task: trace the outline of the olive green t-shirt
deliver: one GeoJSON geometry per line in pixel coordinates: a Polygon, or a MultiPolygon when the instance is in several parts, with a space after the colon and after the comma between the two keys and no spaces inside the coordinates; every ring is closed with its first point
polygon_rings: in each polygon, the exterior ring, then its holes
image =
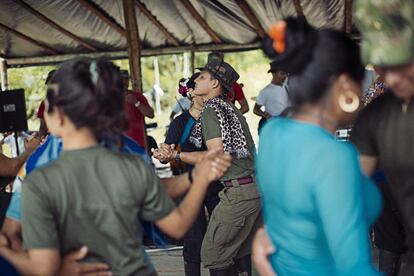
{"type": "MultiPolygon", "coordinates": [[[[398,204],[401,209],[407,228],[407,236],[414,236],[414,127],[414,101],[412,100],[408,105],[404,113],[403,100],[399,99],[391,92],[387,92],[376,99],[364,109],[355,123],[351,136],[351,141],[354,143],[361,155],[377,157],[389,183],[389,186],[395,197],[398,204]]],[[[412,238],[410,246],[414,251],[414,241],[412,238]]]]}
{"type": "MultiPolygon", "coordinates": [[[[254,174],[254,165],[255,147],[254,142],[251,136],[250,130],[245,118],[241,113],[234,105],[230,103],[230,104],[235,111],[238,118],[242,126],[243,131],[245,136],[248,150],[250,154],[248,158],[242,159],[238,159],[234,156],[230,167],[221,179],[222,181],[240,178],[254,174]]],[[[203,112],[201,119],[202,130],[203,136],[203,140],[207,141],[211,139],[222,137],[220,123],[217,115],[212,108],[206,108],[203,112]]]]}
{"type": "Polygon", "coordinates": [[[128,154],[115,152],[106,149],[101,146],[96,146],[85,149],[68,151],[64,151],[59,159],[47,166],[33,172],[26,177],[22,192],[22,224],[24,247],[28,249],[39,249],[44,248],[57,249],[64,255],[85,245],[89,248],[85,262],[100,261],[108,264],[113,275],[149,275],[149,267],[144,258],[144,253],[142,243],[142,226],[140,220],[152,221],[160,219],[168,215],[175,207],[171,198],[166,194],[154,172],[139,157],[128,154]]]}

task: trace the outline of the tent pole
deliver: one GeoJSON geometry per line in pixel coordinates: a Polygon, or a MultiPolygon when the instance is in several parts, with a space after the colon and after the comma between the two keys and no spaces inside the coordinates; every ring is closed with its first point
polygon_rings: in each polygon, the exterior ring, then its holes
{"type": "Polygon", "coordinates": [[[138,90],[141,94],[142,92],[141,67],[141,43],[139,37],[139,32],[136,17],[134,0],[123,0],[124,16],[126,29],[128,49],[128,56],[129,62],[130,72],[132,79],[132,85],[134,90],[138,90]]]}
{"type": "MultiPolygon", "coordinates": [[[[128,50],[128,54],[130,74],[132,78],[132,85],[133,89],[139,93],[143,93],[142,85],[141,62],[141,42],[139,36],[139,32],[136,17],[134,0],[123,0],[124,18],[125,18],[126,34],[128,50]]],[[[147,149],[147,144],[145,124],[145,120],[143,117],[141,122],[144,127],[144,145],[140,145],[147,149]]]]}
{"type": "Polygon", "coordinates": [[[345,0],[344,18],[344,29],[345,33],[350,34],[352,30],[352,0],[345,0]]]}
{"type": "Polygon", "coordinates": [[[0,70],[1,86],[1,90],[3,91],[8,90],[8,82],[7,67],[7,63],[5,59],[0,59],[0,70]]]}
{"type": "Polygon", "coordinates": [[[191,56],[190,55],[191,60],[191,75],[194,74],[195,70],[195,52],[194,48],[191,48],[191,52],[190,50],[191,56]]]}

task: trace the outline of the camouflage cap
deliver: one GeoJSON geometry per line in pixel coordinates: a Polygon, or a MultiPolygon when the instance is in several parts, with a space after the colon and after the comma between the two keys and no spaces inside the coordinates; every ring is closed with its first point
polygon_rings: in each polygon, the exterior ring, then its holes
{"type": "Polygon", "coordinates": [[[357,25],[362,34],[362,57],[365,62],[380,66],[388,66],[404,64],[410,62],[414,59],[414,0],[356,0],[354,3],[354,17],[357,25]]]}
{"type": "Polygon", "coordinates": [[[208,61],[208,62],[204,67],[196,68],[197,69],[203,71],[205,70],[211,73],[213,77],[219,81],[225,90],[234,93],[233,88],[234,83],[239,79],[239,75],[231,65],[223,61],[213,59],[213,60],[208,61]]]}

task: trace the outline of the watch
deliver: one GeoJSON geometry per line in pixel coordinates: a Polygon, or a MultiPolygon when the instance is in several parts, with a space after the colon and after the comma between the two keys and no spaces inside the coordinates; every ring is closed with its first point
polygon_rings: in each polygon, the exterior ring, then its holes
{"type": "Polygon", "coordinates": [[[180,161],[180,152],[177,151],[176,155],[175,156],[175,161],[178,161],[176,162],[180,161]]]}
{"type": "Polygon", "coordinates": [[[137,108],[140,106],[141,102],[139,101],[138,101],[133,105],[137,108]]]}

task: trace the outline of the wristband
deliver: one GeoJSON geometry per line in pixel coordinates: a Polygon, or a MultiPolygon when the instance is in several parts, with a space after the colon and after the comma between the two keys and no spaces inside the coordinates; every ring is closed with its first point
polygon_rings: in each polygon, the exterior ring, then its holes
{"type": "Polygon", "coordinates": [[[179,162],[181,160],[180,157],[180,152],[177,151],[176,155],[175,156],[175,161],[179,162]]]}

